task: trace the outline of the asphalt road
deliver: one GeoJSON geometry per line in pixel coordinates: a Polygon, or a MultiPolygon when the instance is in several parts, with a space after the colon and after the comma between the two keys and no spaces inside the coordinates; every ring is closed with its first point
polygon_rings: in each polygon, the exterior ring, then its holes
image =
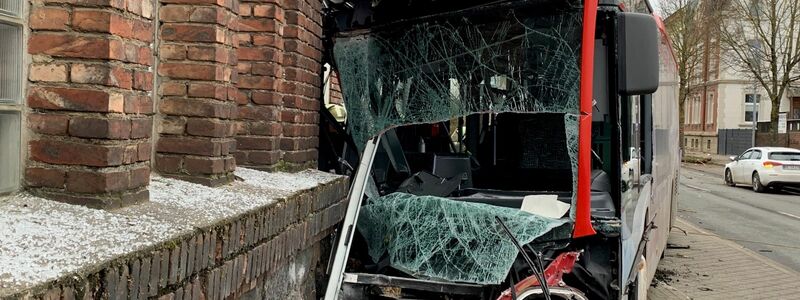
{"type": "Polygon", "coordinates": [[[701,171],[683,167],[679,192],[679,217],[693,223],[697,226],[748,248],[792,269],[800,271],[800,192],[774,192],[758,194],[752,191],[749,186],[729,187],[724,184],[721,174],[721,167],[706,168],[701,171]]]}

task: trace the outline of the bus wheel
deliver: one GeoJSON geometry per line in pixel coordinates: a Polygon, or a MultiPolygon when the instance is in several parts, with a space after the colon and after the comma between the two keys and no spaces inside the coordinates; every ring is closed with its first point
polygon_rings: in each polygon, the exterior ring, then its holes
{"type": "Polygon", "coordinates": [[[726,169],[725,172],[725,184],[732,187],[737,185],[734,183],[730,169],[726,169]]]}
{"type": "Polygon", "coordinates": [[[760,193],[764,192],[766,189],[767,188],[763,186],[760,180],[760,178],[757,172],[755,172],[753,173],[752,182],[752,187],[755,192],[760,193]]]}

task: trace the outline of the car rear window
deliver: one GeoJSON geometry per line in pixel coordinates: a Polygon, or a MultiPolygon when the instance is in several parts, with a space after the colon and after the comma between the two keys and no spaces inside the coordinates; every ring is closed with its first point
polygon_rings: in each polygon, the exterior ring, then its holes
{"type": "Polygon", "coordinates": [[[773,152],[769,154],[769,159],[775,160],[788,161],[800,161],[800,152],[773,152]]]}

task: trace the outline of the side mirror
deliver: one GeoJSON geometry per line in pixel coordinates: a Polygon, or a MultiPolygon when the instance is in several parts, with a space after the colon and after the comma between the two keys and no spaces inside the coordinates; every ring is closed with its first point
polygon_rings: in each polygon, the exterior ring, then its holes
{"type": "Polygon", "coordinates": [[[731,156],[728,158],[732,161],[736,161],[738,157],[736,156],[731,156]]]}
{"type": "Polygon", "coordinates": [[[625,95],[642,95],[654,93],[659,85],[659,33],[656,21],[652,15],[639,13],[622,12],[618,14],[618,38],[619,66],[618,70],[619,92],[625,95]]]}

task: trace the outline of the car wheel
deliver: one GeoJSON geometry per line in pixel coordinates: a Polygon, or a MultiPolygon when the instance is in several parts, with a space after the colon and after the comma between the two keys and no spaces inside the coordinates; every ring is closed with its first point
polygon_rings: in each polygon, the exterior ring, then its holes
{"type": "Polygon", "coordinates": [[[752,182],[752,186],[754,191],[758,193],[761,193],[765,191],[766,189],[766,187],[762,185],[758,173],[753,173],[752,182]]]}
{"type": "Polygon", "coordinates": [[[726,169],[725,172],[725,181],[726,185],[731,186],[736,186],[735,182],[733,181],[732,174],[730,170],[731,169],[726,169]]]}

